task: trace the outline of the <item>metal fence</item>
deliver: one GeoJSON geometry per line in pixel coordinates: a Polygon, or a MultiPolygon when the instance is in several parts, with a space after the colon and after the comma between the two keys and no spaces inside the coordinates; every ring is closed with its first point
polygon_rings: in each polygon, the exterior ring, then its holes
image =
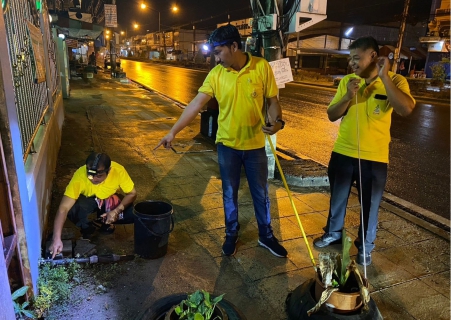
{"type": "Polygon", "coordinates": [[[56,46],[52,39],[49,24],[49,15],[45,1],[21,0],[7,0],[4,9],[5,26],[9,47],[14,87],[16,100],[15,100],[21,136],[22,150],[24,162],[29,153],[33,151],[33,141],[39,127],[43,123],[45,114],[52,103],[58,89],[59,79],[56,61],[56,46]]]}

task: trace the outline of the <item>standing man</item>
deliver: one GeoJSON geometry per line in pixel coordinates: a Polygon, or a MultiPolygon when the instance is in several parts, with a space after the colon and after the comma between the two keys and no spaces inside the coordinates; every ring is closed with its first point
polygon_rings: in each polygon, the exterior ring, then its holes
{"type": "Polygon", "coordinates": [[[96,55],[94,51],[89,55],[89,64],[95,66],[96,64],[96,55]]]}
{"type": "Polygon", "coordinates": [[[134,184],[127,172],[123,166],[111,160],[107,154],[101,153],[93,153],[86,159],[86,164],[78,169],[74,174],[66,189],[57,212],[54,224],[53,235],[53,239],[50,249],[53,259],[57,253],[62,252],[63,246],[61,239],[61,235],[64,223],[67,216],[77,226],[81,228],[81,232],[84,238],[88,238],[96,229],[88,220],[88,215],[96,211],[101,223],[100,231],[106,233],[110,233],[114,232],[114,224],[134,223],[133,206],[132,204],[137,196],[134,184]],[[125,195],[122,199],[115,193],[120,189],[125,195]]]}
{"type": "Polygon", "coordinates": [[[408,83],[404,77],[389,71],[389,60],[385,57],[379,57],[379,47],[375,39],[371,37],[364,37],[356,40],[349,46],[350,52],[350,59],[349,64],[354,73],[346,76],[341,80],[336,94],[327,110],[330,121],[341,120],[337,139],[334,146],[328,168],[331,195],[329,215],[324,235],[314,241],[314,245],[320,249],[341,241],[342,232],[348,199],[352,183],[356,181],[363,213],[363,220],[360,224],[359,235],[355,242],[358,249],[357,262],[362,265],[371,265],[371,252],[374,248],[378,218],[378,212],[386,181],[389,150],[391,117],[393,109],[401,116],[408,116],[414,108],[415,102],[410,93],[408,83]],[[362,227],[364,227],[364,245],[362,241],[362,227]]]}
{"type": "Polygon", "coordinates": [[[219,105],[218,128],[216,139],[220,171],[222,182],[226,232],[225,240],[222,247],[223,254],[227,256],[235,254],[240,226],[238,220],[238,192],[240,181],[241,166],[244,166],[253,201],[255,213],[259,230],[259,245],[268,249],[274,255],[280,257],[287,257],[287,252],[274,236],[271,228],[270,207],[268,192],[268,175],[267,158],[265,150],[265,134],[271,135],[283,128],[282,112],[277,98],[278,90],[272,70],[268,62],[261,58],[254,57],[242,51],[241,37],[237,29],[230,24],[216,29],[209,39],[217,64],[208,74],[197,95],[187,106],[179,119],[169,132],[159,143],[156,148],[162,145],[169,149],[175,136],[194,119],[202,108],[211,98],[215,97],[219,105]],[[267,125],[261,122],[260,114],[263,110],[266,102],[268,121],[267,125]]]}

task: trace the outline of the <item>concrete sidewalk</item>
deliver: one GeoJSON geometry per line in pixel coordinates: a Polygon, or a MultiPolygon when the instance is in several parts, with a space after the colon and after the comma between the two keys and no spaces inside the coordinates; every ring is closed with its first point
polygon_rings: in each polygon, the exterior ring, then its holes
{"type": "MultiPolygon", "coordinates": [[[[70,303],[67,314],[59,314],[59,319],[85,319],[89,310],[89,319],[132,319],[158,299],[170,294],[204,289],[216,294],[226,293],[225,298],[237,306],[249,320],[273,320],[286,319],[285,302],[288,293],[315,275],[312,265],[287,193],[279,179],[270,181],[271,210],[274,232],[289,252],[289,258],[278,258],[257,245],[258,233],[249,190],[244,178],[239,194],[241,232],[235,257],[221,257],[221,249],[224,233],[221,186],[215,146],[199,134],[199,117],[178,135],[173,150],[152,150],[180,116],[182,109],[168,99],[131,83],[124,83],[98,73],[89,83],[81,79],[71,81],[71,98],[65,101],[65,121],[51,208],[53,216],[66,186],[75,170],[83,164],[89,153],[95,150],[108,153],[112,159],[125,166],[135,183],[139,200],[158,200],[170,203],[174,207],[175,227],[169,238],[168,252],[164,257],[154,260],[137,259],[121,264],[121,272],[111,282],[106,293],[92,296],[88,291],[92,284],[86,283],[81,298],[70,303]]],[[[372,265],[366,269],[373,298],[385,319],[450,319],[450,250],[448,233],[437,235],[386,209],[381,208],[378,234],[372,265]]],[[[316,261],[319,253],[312,246],[313,239],[321,235],[327,219],[329,196],[327,190],[310,187],[292,187],[291,192],[316,261]]],[[[112,235],[95,235],[91,242],[97,245],[97,254],[134,254],[133,225],[118,226],[112,235]]],[[[354,240],[357,234],[359,221],[359,206],[357,197],[351,196],[346,219],[346,229],[354,240]]],[[[350,253],[355,257],[357,250],[353,246],[350,253]]],[[[330,250],[340,251],[340,244],[330,250]]],[[[65,226],[72,228],[73,224],[67,221],[65,226]]]]}

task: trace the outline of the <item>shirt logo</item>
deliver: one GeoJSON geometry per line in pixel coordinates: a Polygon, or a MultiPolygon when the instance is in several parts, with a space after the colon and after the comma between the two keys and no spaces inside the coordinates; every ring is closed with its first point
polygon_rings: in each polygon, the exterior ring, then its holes
{"type": "Polygon", "coordinates": [[[380,113],[380,107],[381,106],[377,105],[373,112],[373,114],[379,115],[380,113]]]}

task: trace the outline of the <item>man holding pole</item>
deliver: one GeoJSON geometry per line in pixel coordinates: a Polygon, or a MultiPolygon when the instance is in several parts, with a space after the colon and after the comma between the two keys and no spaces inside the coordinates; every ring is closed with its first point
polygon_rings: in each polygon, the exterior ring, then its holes
{"type": "Polygon", "coordinates": [[[254,57],[242,51],[241,37],[236,27],[229,24],[216,29],[209,39],[217,64],[208,74],[196,97],[188,104],[181,116],[171,130],[159,143],[155,149],[162,145],[169,149],[176,135],[194,119],[202,108],[211,98],[215,97],[219,105],[218,128],[216,140],[223,192],[223,203],[225,216],[226,234],[222,249],[224,255],[229,256],[235,254],[240,226],[238,220],[238,192],[240,181],[241,167],[244,166],[253,201],[259,232],[258,244],[267,249],[277,257],[286,257],[288,253],[275,237],[272,232],[268,191],[268,167],[265,149],[265,134],[273,135],[283,127],[282,113],[277,96],[278,91],[272,70],[268,62],[262,58],[254,57]],[[261,112],[266,108],[268,120],[266,124],[261,122],[261,112]]]}

